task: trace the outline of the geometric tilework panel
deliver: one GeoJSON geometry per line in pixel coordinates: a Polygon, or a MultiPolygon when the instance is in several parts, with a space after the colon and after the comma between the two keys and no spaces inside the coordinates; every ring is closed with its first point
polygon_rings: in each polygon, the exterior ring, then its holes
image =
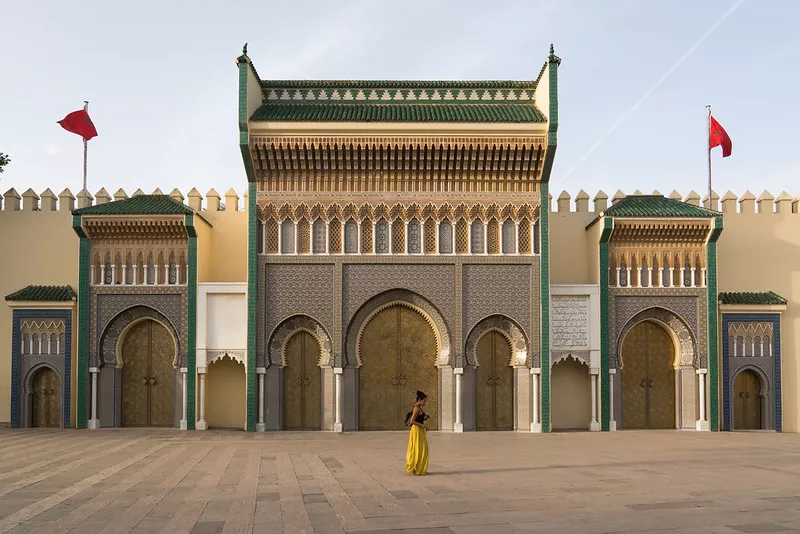
{"type": "Polygon", "coordinates": [[[61,390],[62,426],[66,428],[70,425],[71,379],[72,333],[72,310],[14,310],[12,322],[11,371],[11,428],[20,428],[26,426],[26,419],[30,419],[30,414],[24,414],[24,405],[27,387],[33,371],[45,365],[56,371],[61,380],[61,390]],[[62,321],[64,325],[64,346],[60,349],[59,354],[20,354],[21,337],[20,330],[20,324],[25,319],[50,320],[62,321]]]}
{"type": "Polygon", "coordinates": [[[171,320],[157,310],[147,306],[135,306],[126,309],[114,317],[102,334],[100,344],[99,361],[91,361],[91,366],[98,367],[102,365],[117,366],[119,355],[115,352],[120,334],[133,322],[145,318],[153,319],[163,324],[178,343],[176,349],[178,357],[177,361],[178,367],[183,367],[186,360],[183,356],[186,352],[181,343],[180,337],[176,331],[171,320]]]}
{"type": "MultiPolygon", "coordinates": [[[[463,291],[462,295],[463,317],[463,333],[470,332],[482,320],[491,315],[500,315],[509,317],[521,327],[526,338],[531,339],[531,317],[532,265],[497,265],[463,264],[463,291]]],[[[539,352],[535,345],[531,348],[535,352],[539,352]]]]}
{"type": "Polygon", "coordinates": [[[687,326],[694,341],[694,357],[698,359],[697,363],[704,369],[707,365],[707,317],[704,290],[692,290],[676,289],[669,293],[670,289],[660,289],[651,293],[644,290],[616,290],[610,289],[610,326],[610,354],[612,367],[616,366],[615,356],[618,352],[617,342],[627,323],[636,315],[651,308],[661,308],[672,312],[687,326]]]}
{"type": "Polygon", "coordinates": [[[739,372],[746,369],[754,371],[766,387],[765,400],[769,408],[766,412],[767,418],[762,422],[763,428],[782,431],[781,379],[780,342],[780,314],[768,313],[735,314],[723,313],[722,318],[721,354],[722,366],[722,380],[723,392],[722,396],[723,412],[722,430],[733,430],[734,413],[732,409],[735,379],[739,372]],[[770,323],[772,327],[772,357],[734,356],[734,348],[730,343],[730,338],[725,334],[728,330],[731,323],[770,323]]]}
{"type": "MultiPolygon", "coordinates": [[[[99,365],[98,355],[102,353],[102,348],[100,344],[104,333],[114,319],[124,311],[134,307],[141,306],[154,310],[165,317],[178,334],[178,365],[183,366],[186,361],[186,349],[188,345],[188,291],[172,288],[126,288],[125,292],[111,292],[92,288],[90,302],[90,336],[89,359],[90,365],[99,365]]],[[[114,363],[113,359],[105,363],[114,363]]]]}
{"type": "Polygon", "coordinates": [[[303,315],[310,317],[319,322],[326,331],[333,332],[334,299],[333,290],[334,264],[262,264],[263,276],[260,280],[263,284],[263,301],[259,303],[259,310],[263,312],[263,322],[257,325],[257,346],[262,348],[257,350],[258,357],[257,366],[266,365],[265,357],[266,340],[281,322],[292,316],[303,315]]]}

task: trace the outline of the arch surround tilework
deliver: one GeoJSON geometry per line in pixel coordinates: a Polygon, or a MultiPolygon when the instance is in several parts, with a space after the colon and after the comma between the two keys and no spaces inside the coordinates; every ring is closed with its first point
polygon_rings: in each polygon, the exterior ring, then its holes
{"type": "Polygon", "coordinates": [[[318,363],[319,367],[333,367],[332,346],[330,336],[319,321],[307,315],[298,315],[286,319],[279,324],[270,336],[269,347],[269,358],[268,365],[276,365],[286,368],[285,347],[290,338],[299,331],[305,331],[312,335],[318,342],[321,348],[320,359],[318,363]]]}
{"type": "Polygon", "coordinates": [[[100,347],[100,358],[97,367],[112,364],[120,368],[123,362],[119,361],[119,345],[130,326],[143,320],[148,319],[156,321],[166,327],[173,339],[176,349],[176,361],[172,363],[179,366],[182,353],[179,334],[173,324],[164,314],[148,306],[138,305],[127,309],[115,316],[108,324],[101,336],[100,347]]]}
{"type": "Polygon", "coordinates": [[[456,362],[455,367],[462,367],[466,364],[475,367],[479,365],[476,352],[480,339],[489,332],[496,331],[505,337],[511,345],[513,351],[511,365],[516,366],[525,366],[530,367],[532,361],[530,355],[529,344],[520,326],[511,318],[501,315],[493,315],[483,319],[476,324],[468,335],[465,347],[466,362],[456,362]]]}
{"type": "Polygon", "coordinates": [[[698,369],[698,360],[695,340],[685,320],[675,313],[665,308],[653,307],[639,312],[627,321],[620,331],[616,341],[616,350],[614,355],[616,367],[622,370],[624,363],[621,356],[622,344],[628,332],[639,323],[648,320],[652,320],[664,326],[676,342],[680,352],[674,367],[690,365],[698,369]]]}

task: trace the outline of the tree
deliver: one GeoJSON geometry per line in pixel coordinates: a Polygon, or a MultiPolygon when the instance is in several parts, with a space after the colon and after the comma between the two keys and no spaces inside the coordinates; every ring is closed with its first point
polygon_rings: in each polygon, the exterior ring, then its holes
{"type": "Polygon", "coordinates": [[[6,154],[0,152],[0,173],[4,172],[4,167],[11,162],[10,157],[6,154]]]}

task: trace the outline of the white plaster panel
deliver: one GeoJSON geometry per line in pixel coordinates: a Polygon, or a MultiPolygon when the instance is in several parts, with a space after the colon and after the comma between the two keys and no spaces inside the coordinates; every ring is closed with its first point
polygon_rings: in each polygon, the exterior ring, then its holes
{"type": "Polygon", "coordinates": [[[552,343],[553,349],[582,348],[586,349],[590,348],[589,325],[589,295],[553,295],[551,301],[551,315],[552,343]]]}
{"type": "Polygon", "coordinates": [[[207,327],[206,348],[211,349],[235,349],[247,347],[247,305],[245,295],[228,293],[208,293],[207,298],[207,327]]]}

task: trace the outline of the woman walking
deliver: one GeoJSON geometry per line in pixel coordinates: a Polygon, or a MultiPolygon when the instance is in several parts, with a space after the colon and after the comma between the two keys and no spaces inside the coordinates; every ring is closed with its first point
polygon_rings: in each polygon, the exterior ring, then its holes
{"type": "Polygon", "coordinates": [[[429,456],[428,444],[426,435],[427,429],[425,422],[430,417],[424,411],[427,395],[420,391],[416,391],[416,401],[411,411],[407,416],[406,421],[411,427],[409,438],[406,460],[406,466],[407,472],[419,476],[426,475],[428,466],[429,456]]]}

